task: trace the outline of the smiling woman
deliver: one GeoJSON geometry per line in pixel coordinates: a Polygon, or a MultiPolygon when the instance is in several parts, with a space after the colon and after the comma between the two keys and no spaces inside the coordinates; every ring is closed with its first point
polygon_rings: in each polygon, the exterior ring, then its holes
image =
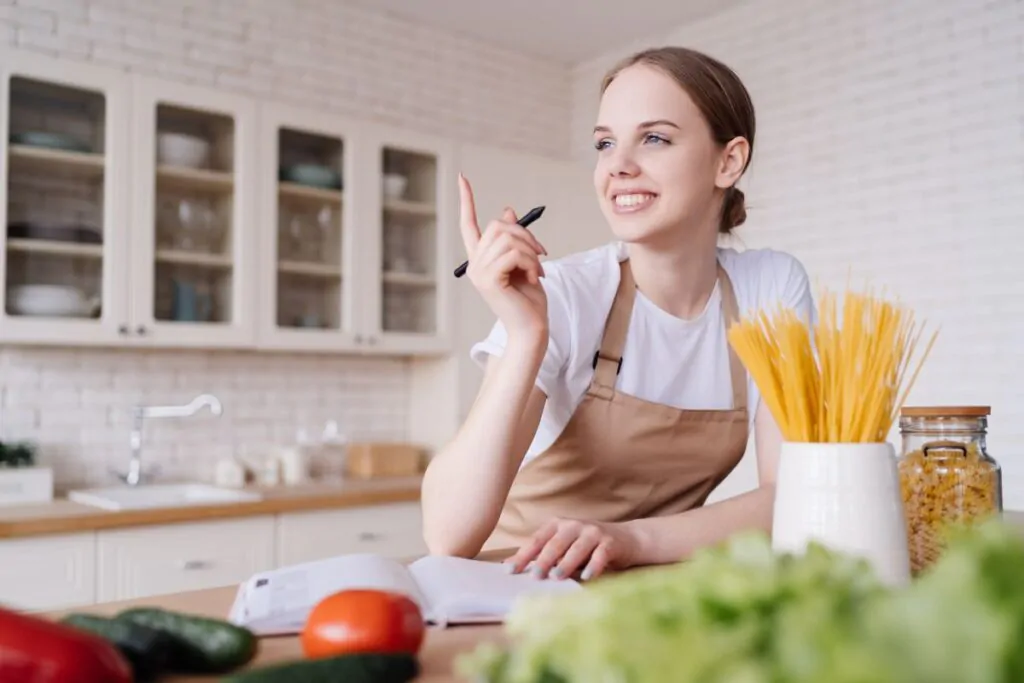
{"type": "Polygon", "coordinates": [[[787,308],[808,320],[813,304],[804,267],[790,255],[769,249],[741,251],[719,246],[718,237],[746,221],[743,192],[735,186],[750,165],[755,131],[754,106],[738,75],[716,59],[686,48],[668,47],[641,52],[620,63],[603,79],[598,119],[594,128],[596,198],[616,240],[595,249],[541,264],[544,246],[507,211],[480,231],[469,181],[461,177],[462,234],[470,266],[467,274],[498,319],[490,334],[471,349],[472,357],[486,367],[485,378],[473,408],[456,436],[432,461],[424,478],[423,501],[426,539],[432,552],[471,556],[483,548],[518,547],[511,564],[516,572],[531,564],[538,575],[595,577],[607,568],[673,562],[746,528],[769,530],[781,433],[729,342],[726,331],[745,310],[787,308]],[[756,490],[707,506],[704,501],[743,458],[751,429],[755,431],[760,484],[756,490]]]}

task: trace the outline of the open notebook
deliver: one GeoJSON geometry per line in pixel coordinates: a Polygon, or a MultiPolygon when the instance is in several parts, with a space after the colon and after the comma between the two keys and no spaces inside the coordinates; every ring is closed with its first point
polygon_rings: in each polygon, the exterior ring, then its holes
{"type": "Polygon", "coordinates": [[[294,565],[256,574],[240,585],[228,617],[231,622],[248,628],[259,635],[286,635],[300,632],[312,607],[325,597],[337,591],[353,588],[369,588],[389,590],[404,594],[418,604],[426,622],[441,625],[468,623],[500,623],[518,599],[527,594],[567,592],[582,589],[573,579],[538,579],[526,574],[510,574],[504,564],[444,556],[426,556],[408,565],[373,554],[348,554],[327,559],[294,565]]]}

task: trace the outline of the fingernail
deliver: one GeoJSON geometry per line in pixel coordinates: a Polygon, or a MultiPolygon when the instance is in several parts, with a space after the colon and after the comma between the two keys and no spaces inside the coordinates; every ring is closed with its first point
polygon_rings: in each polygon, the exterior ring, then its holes
{"type": "Polygon", "coordinates": [[[516,568],[515,563],[510,561],[503,562],[506,573],[511,574],[516,573],[516,568]]]}
{"type": "Polygon", "coordinates": [[[587,581],[591,578],[592,574],[592,570],[588,567],[589,568],[585,568],[581,574],[581,581],[587,581]]]}
{"type": "Polygon", "coordinates": [[[560,579],[564,576],[563,572],[560,567],[555,566],[551,571],[550,575],[556,579],[560,579]]]}
{"type": "Polygon", "coordinates": [[[543,571],[541,567],[537,565],[534,565],[530,573],[533,578],[543,578],[543,571]]]}

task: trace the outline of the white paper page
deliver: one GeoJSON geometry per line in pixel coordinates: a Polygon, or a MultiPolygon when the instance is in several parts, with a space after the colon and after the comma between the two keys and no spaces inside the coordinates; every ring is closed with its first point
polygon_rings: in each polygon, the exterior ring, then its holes
{"type": "Polygon", "coordinates": [[[229,619],[236,624],[246,626],[260,635],[300,633],[310,611],[320,600],[337,591],[356,588],[383,589],[405,594],[420,606],[425,614],[428,608],[422,593],[407,570],[401,563],[371,554],[351,554],[297,565],[257,574],[243,584],[229,619]]]}
{"type": "Polygon", "coordinates": [[[505,566],[500,563],[442,556],[426,556],[409,565],[409,570],[419,584],[427,602],[433,606],[433,617],[438,623],[501,622],[520,597],[535,593],[568,593],[583,588],[574,579],[538,579],[526,574],[510,574],[505,566]]]}

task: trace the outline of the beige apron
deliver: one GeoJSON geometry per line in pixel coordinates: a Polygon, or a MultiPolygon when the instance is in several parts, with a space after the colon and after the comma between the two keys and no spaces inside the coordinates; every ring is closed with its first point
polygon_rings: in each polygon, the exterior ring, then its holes
{"type": "MultiPolygon", "coordinates": [[[[519,547],[541,526],[554,517],[611,522],[674,514],[703,505],[711,491],[735,468],[744,454],[748,440],[746,372],[730,345],[729,351],[733,408],[721,410],[682,410],[624,394],[614,389],[621,362],[644,363],[645,358],[622,359],[622,355],[637,290],[628,259],[620,264],[620,283],[607,320],[599,351],[595,356],[595,372],[588,390],[561,434],[550,448],[525,464],[517,474],[496,527],[484,548],[519,547]]],[[[718,278],[727,325],[738,319],[738,307],[729,277],[719,263],[718,278]]]]}

